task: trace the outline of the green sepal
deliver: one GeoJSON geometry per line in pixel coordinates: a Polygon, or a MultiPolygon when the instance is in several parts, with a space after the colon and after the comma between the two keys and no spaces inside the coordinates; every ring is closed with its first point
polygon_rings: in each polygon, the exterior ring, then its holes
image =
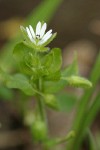
{"type": "Polygon", "coordinates": [[[38,46],[36,49],[37,52],[44,52],[42,53],[47,52],[51,49],[48,47],[44,47],[38,46]]]}
{"type": "Polygon", "coordinates": [[[59,106],[57,101],[56,96],[55,96],[51,94],[45,94],[44,97],[45,104],[49,107],[55,110],[59,110],[59,106]]]}

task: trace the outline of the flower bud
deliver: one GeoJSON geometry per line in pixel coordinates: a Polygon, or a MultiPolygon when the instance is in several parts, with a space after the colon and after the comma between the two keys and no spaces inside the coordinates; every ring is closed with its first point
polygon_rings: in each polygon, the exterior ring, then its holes
{"type": "Polygon", "coordinates": [[[35,141],[42,141],[46,139],[47,132],[47,128],[46,127],[45,122],[44,122],[40,120],[35,120],[35,121],[31,127],[31,132],[35,141]]]}
{"type": "Polygon", "coordinates": [[[88,88],[92,87],[92,83],[88,80],[82,77],[76,76],[72,75],[74,76],[66,77],[62,77],[61,79],[65,80],[69,83],[67,84],[73,86],[78,87],[88,88]]]}
{"type": "Polygon", "coordinates": [[[55,96],[51,94],[46,94],[44,98],[46,105],[51,108],[57,110],[59,109],[59,107],[55,96]]]}

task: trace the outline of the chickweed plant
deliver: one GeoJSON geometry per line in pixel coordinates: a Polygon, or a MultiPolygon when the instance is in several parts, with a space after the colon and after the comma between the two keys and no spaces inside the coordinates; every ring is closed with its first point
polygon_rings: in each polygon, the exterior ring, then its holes
{"type": "Polygon", "coordinates": [[[84,78],[79,76],[78,68],[77,63],[77,58],[76,53],[72,64],[67,67],[62,69],[62,50],[59,48],[51,48],[47,45],[57,36],[57,33],[53,33],[52,29],[46,32],[47,26],[46,22],[41,22],[39,21],[36,26],[36,28],[34,28],[30,25],[27,27],[20,26],[23,38],[21,42],[16,45],[15,46],[13,52],[13,56],[19,66],[19,72],[15,74],[11,75],[8,74],[1,69],[2,77],[3,80],[5,84],[8,88],[15,88],[21,90],[28,97],[27,100],[23,101],[23,105],[27,102],[29,97],[34,97],[35,103],[35,109],[31,110],[27,108],[24,113],[24,122],[29,128],[31,132],[33,138],[33,142],[41,142],[42,148],[48,150],[48,149],[52,149],[54,146],[67,141],[72,138],[74,139],[76,134],[76,130],[72,130],[67,134],[65,134],[65,137],[55,138],[53,138],[49,137],[48,120],[46,112],[46,107],[48,107],[53,110],[60,111],[60,106],[57,99],[57,93],[58,93],[67,86],[79,87],[86,88],[90,88],[92,87],[92,83],[88,80],[84,78]]]}

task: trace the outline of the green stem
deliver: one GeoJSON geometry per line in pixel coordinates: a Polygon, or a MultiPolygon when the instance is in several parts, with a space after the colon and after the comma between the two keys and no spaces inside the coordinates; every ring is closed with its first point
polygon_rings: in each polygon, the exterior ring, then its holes
{"type": "MultiPolygon", "coordinates": [[[[43,96],[39,94],[38,95],[37,101],[38,109],[39,116],[42,122],[43,121],[45,123],[46,131],[47,131],[46,134],[46,138],[43,142],[42,145],[44,150],[49,150],[49,147],[46,146],[45,140],[49,139],[48,138],[48,131],[47,120],[45,108],[45,104],[43,98],[43,96]]],[[[39,78],[38,83],[38,91],[41,93],[43,93],[43,79],[41,78],[39,78]]]]}
{"type": "MultiPolygon", "coordinates": [[[[46,122],[46,116],[45,109],[45,105],[43,100],[43,96],[42,96],[38,94],[38,99],[37,100],[38,106],[38,110],[42,121],[46,122]]],[[[39,78],[38,83],[38,89],[41,94],[43,91],[43,82],[42,78],[39,78]]]]}

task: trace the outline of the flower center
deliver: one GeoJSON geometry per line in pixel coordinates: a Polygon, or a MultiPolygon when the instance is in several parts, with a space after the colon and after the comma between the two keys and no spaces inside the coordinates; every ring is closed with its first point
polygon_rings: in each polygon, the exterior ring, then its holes
{"type": "Polygon", "coordinates": [[[36,35],[36,39],[40,40],[40,35],[36,35]]]}

